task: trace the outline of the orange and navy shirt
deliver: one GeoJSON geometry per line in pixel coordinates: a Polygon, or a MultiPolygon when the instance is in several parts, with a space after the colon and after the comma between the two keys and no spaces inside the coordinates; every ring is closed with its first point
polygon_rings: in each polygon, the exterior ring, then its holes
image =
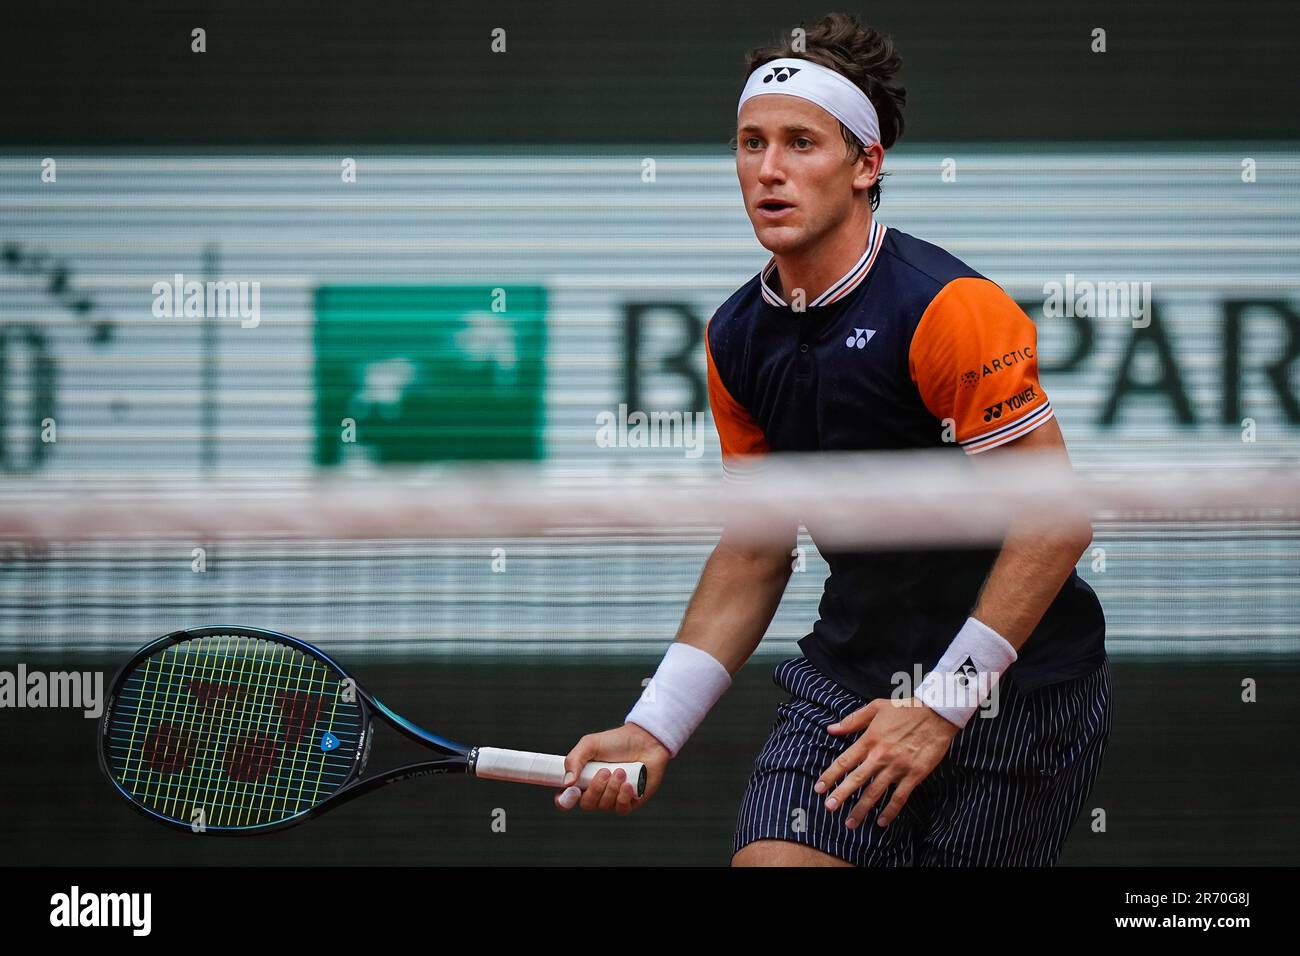
{"type": "MultiPolygon", "coordinates": [[[[945,448],[972,456],[1015,440],[1052,418],[1053,409],[1038,377],[1036,326],[1001,288],[938,247],[873,221],[863,257],[837,282],[797,311],[774,288],[775,259],[728,299],[709,320],[705,335],[709,397],[726,469],[740,457],[787,452],[945,448]]],[[[844,686],[865,697],[889,696],[896,673],[932,668],[971,612],[998,548],[851,552],[821,549],[830,569],[815,626],[798,644],[811,662],[844,686]]],[[[1095,593],[1073,570],[1007,674],[1026,690],[1091,672],[1104,657],[1104,617],[1095,593]]]]}

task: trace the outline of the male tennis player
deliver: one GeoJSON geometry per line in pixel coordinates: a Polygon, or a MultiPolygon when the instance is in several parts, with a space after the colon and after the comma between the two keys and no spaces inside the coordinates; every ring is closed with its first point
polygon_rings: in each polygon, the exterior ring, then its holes
{"type": "MultiPolygon", "coordinates": [[[[831,570],[812,632],[798,643],[804,656],[780,663],[773,678],[787,693],[742,800],[734,844],[734,865],[1052,865],[1096,777],[1109,733],[1109,672],[1100,604],[1074,567],[1093,536],[1084,517],[1049,531],[1011,528],[999,549],[853,553],[822,550],[831,570]],[[905,697],[892,692],[916,669],[926,675],[905,697]]],[[[1008,449],[1034,449],[1069,458],[1038,374],[1035,327],[1003,290],[945,251],[875,220],[885,152],[901,135],[904,91],[892,82],[901,62],[888,39],[849,16],[832,14],[807,33],[805,46],[756,49],[739,103],[736,166],[748,216],[771,261],[713,314],[705,335],[710,400],[726,466],[770,451],[948,449],[955,455],[1005,455],[1008,449]]],[[[787,584],[796,528],[785,545],[768,549],[741,546],[724,535],[708,560],[677,636],[655,674],[652,694],[642,694],[620,728],[583,737],[565,759],[574,774],[589,760],[642,760],[650,767],[646,795],[638,802],[622,776],[602,772],[584,794],[570,786],[556,795],[557,806],[627,812],[657,791],[670,758],[675,757],[762,639],[787,584]]]]}

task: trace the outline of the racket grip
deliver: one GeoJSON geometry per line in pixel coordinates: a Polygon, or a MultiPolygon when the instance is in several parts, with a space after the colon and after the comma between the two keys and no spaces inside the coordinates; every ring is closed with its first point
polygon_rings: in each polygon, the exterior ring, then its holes
{"type": "MultiPolygon", "coordinates": [[[[473,766],[475,775],[482,778],[558,787],[564,786],[565,769],[563,756],[479,746],[473,766]]],[[[612,773],[620,768],[625,771],[628,781],[634,785],[638,798],[644,794],[647,772],[643,762],[618,763],[590,761],[583,767],[576,785],[585,790],[600,770],[607,769],[612,773]]]]}

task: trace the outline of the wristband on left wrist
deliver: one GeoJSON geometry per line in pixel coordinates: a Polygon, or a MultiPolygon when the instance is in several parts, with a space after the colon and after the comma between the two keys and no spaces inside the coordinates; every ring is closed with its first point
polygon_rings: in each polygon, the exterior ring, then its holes
{"type": "Polygon", "coordinates": [[[1016,649],[997,632],[972,616],[968,619],[934,667],[925,676],[918,687],[915,696],[919,701],[959,728],[964,728],[985,699],[989,697],[1001,676],[1018,657],[1016,649]]]}

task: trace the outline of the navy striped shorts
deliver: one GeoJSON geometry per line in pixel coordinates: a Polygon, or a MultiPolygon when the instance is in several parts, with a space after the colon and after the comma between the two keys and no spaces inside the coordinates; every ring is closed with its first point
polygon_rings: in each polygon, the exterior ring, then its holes
{"type": "Polygon", "coordinates": [[[1111,729],[1109,658],[1093,673],[1024,693],[1010,680],[998,682],[998,715],[985,718],[978,712],[954,738],[946,756],[914,790],[894,822],[882,829],[874,821],[893,796],[893,785],[854,830],[843,824],[862,792],[861,788],[833,813],[824,809],[825,794],[817,795],[812,787],[821,774],[860,734],[836,737],[824,729],[868,703],[818,671],[805,657],[784,660],[774,671],[773,681],[792,696],[778,707],[773,729],[757,759],[740,809],[732,853],[756,840],[777,839],[799,842],[860,866],[1042,866],[1055,864],[1073,823],[1094,784],[1111,729]]]}

